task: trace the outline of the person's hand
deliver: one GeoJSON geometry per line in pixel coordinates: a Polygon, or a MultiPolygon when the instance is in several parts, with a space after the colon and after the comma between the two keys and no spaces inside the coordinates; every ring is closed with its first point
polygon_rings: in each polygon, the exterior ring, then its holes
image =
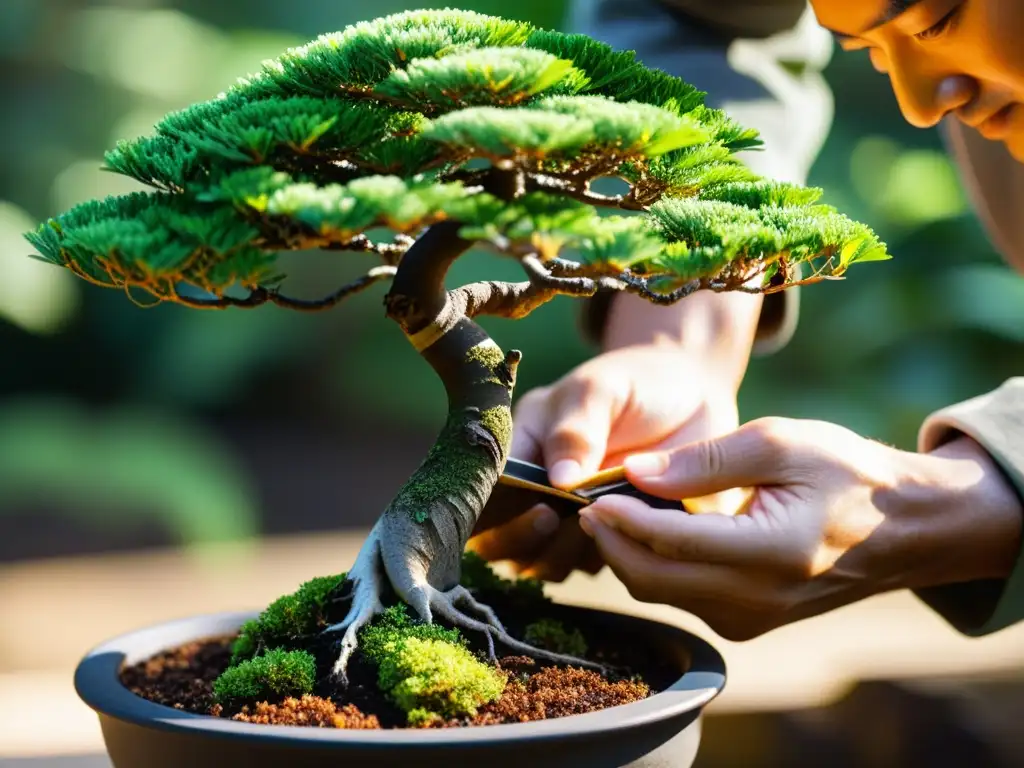
{"type": "MultiPolygon", "coordinates": [[[[603,468],[618,465],[631,451],[663,449],[728,432],[737,426],[736,383],[719,373],[706,358],[688,354],[671,344],[652,344],[624,348],[599,355],[583,364],[552,385],[531,390],[517,400],[513,417],[514,432],[511,456],[546,466],[554,486],[565,488],[603,468]]],[[[495,520],[484,511],[468,547],[489,561],[509,560],[520,575],[561,582],[575,569],[596,573],[604,565],[593,542],[582,532],[575,516],[563,522],[549,506],[539,505],[510,521],[495,520]]],[[[702,501],[725,509],[730,503],[727,497],[702,501]]]]}
{"type": "Polygon", "coordinates": [[[664,498],[682,498],[738,487],[753,488],[740,515],[695,514],[655,509],[627,496],[602,497],[581,512],[581,525],[593,539],[601,555],[637,600],[675,605],[699,617],[727,640],[746,640],[781,626],[884,591],[1008,576],[1019,553],[1022,515],[1020,499],[980,444],[962,436],[927,454],[902,452],[826,422],[772,418],[754,421],[720,438],[697,441],[670,451],[629,457],[625,463],[628,479],[644,491],[664,498]]]}

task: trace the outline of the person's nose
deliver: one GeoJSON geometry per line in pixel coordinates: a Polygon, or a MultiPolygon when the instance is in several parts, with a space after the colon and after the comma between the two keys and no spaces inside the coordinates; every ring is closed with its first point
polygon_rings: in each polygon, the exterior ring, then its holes
{"type": "Polygon", "coordinates": [[[930,128],[935,126],[948,114],[968,104],[977,96],[977,82],[965,75],[955,74],[937,74],[917,67],[910,61],[892,61],[890,56],[891,63],[890,76],[898,105],[906,120],[912,125],[919,128],[930,128]]]}

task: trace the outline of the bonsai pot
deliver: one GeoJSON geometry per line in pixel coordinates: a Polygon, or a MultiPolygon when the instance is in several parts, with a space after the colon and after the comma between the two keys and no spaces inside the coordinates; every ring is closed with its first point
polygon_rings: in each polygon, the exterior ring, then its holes
{"type": "Polygon", "coordinates": [[[341,765],[351,768],[450,768],[480,764],[492,768],[566,768],[686,768],[693,764],[700,742],[702,710],[725,686],[725,666],[721,655],[704,640],[671,625],[627,615],[561,605],[566,620],[585,623],[625,642],[640,637],[679,670],[674,683],[640,701],[583,714],[524,723],[454,728],[354,730],[245,723],[219,717],[198,715],[148,701],[127,689],[120,681],[119,670],[176,646],[204,638],[231,633],[256,613],[227,613],[186,618],[122,635],[90,651],[75,671],[75,689],[83,701],[98,714],[106,747],[115,768],[197,768],[259,767],[319,768],[341,765]]]}

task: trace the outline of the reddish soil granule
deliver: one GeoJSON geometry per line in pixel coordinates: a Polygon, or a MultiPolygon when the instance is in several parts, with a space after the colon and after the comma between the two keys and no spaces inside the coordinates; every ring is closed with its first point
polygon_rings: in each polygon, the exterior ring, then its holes
{"type": "Polygon", "coordinates": [[[245,706],[230,719],[245,722],[263,724],[341,728],[342,729],[377,729],[382,728],[378,719],[375,715],[366,715],[353,705],[349,704],[339,708],[331,701],[314,695],[303,695],[300,700],[290,696],[279,704],[260,702],[253,707],[245,706]]]}
{"type": "Polygon", "coordinates": [[[533,673],[524,681],[511,678],[499,700],[483,706],[469,724],[482,725],[522,722],[563,717],[590,712],[641,700],[649,696],[650,690],[646,684],[626,680],[610,682],[591,670],[569,669],[550,667],[533,673]]]}

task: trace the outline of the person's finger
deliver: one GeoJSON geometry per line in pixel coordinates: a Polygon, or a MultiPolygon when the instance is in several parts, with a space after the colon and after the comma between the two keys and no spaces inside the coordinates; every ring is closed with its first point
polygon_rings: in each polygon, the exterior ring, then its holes
{"type": "Polygon", "coordinates": [[[466,547],[488,561],[496,561],[510,559],[531,559],[539,552],[558,530],[561,521],[556,512],[546,505],[539,504],[524,513],[501,525],[487,529],[470,538],[466,547]]]}
{"type": "Polygon", "coordinates": [[[541,439],[541,449],[551,482],[555,487],[568,488],[599,470],[606,451],[610,429],[615,416],[616,402],[611,392],[587,379],[565,381],[559,386],[556,403],[548,410],[549,419],[541,439]]]}
{"type": "Polygon", "coordinates": [[[519,576],[557,583],[564,581],[581,563],[590,539],[580,528],[576,518],[564,522],[553,538],[549,541],[536,559],[525,568],[519,571],[519,576]]]}
{"type": "MultiPolygon", "coordinates": [[[[734,399],[724,397],[714,401],[705,401],[692,416],[668,436],[646,446],[645,453],[670,451],[704,439],[719,437],[737,429],[738,425],[738,413],[734,399]]],[[[685,508],[692,513],[704,513],[711,512],[728,515],[738,514],[745,507],[750,495],[749,489],[734,488],[697,498],[685,498],[685,508]]],[[[604,467],[622,466],[633,451],[619,451],[605,459],[604,467]]],[[[611,437],[609,441],[610,448],[614,441],[611,437]]]]}
{"type": "Polygon", "coordinates": [[[527,391],[515,404],[513,410],[513,435],[510,450],[510,456],[525,461],[538,463],[541,457],[541,439],[546,421],[547,399],[551,391],[546,386],[527,391]]]}
{"type": "Polygon", "coordinates": [[[729,565],[679,562],[664,557],[592,517],[581,518],[581,526],[594,540],[604,560],[634,598],[643,602],[664,603],[683,607],[690,601],[710,600],[760,607],[769,599],[770,587],[755,575],[729,565]]]}
{"type": "Polygon", "coordinates": [[[624,461],[627,477],[632,484],[644,491],[666,499],[680,499],[701,497],[735,488],[755,486],[785,484],[792,468],[795,452],[800,446],[787,431],[785,420],[767,419],[749,423],[723,436],[705,439],[668,451],[632,455],[624,461]]]}
{"type": "Polygon", "coordinates": [[[801,531],[763,524],[763,517],[716,515],[691,515],[681,511],[653,508],[633,497],[608,495],[599,499],[579,513],[582,518],[598,522],[647,547],[660,556],[679,562],[731,564],[761,569],[775,570],[796,566],[804,560],[804,536],[801,531]]]}

